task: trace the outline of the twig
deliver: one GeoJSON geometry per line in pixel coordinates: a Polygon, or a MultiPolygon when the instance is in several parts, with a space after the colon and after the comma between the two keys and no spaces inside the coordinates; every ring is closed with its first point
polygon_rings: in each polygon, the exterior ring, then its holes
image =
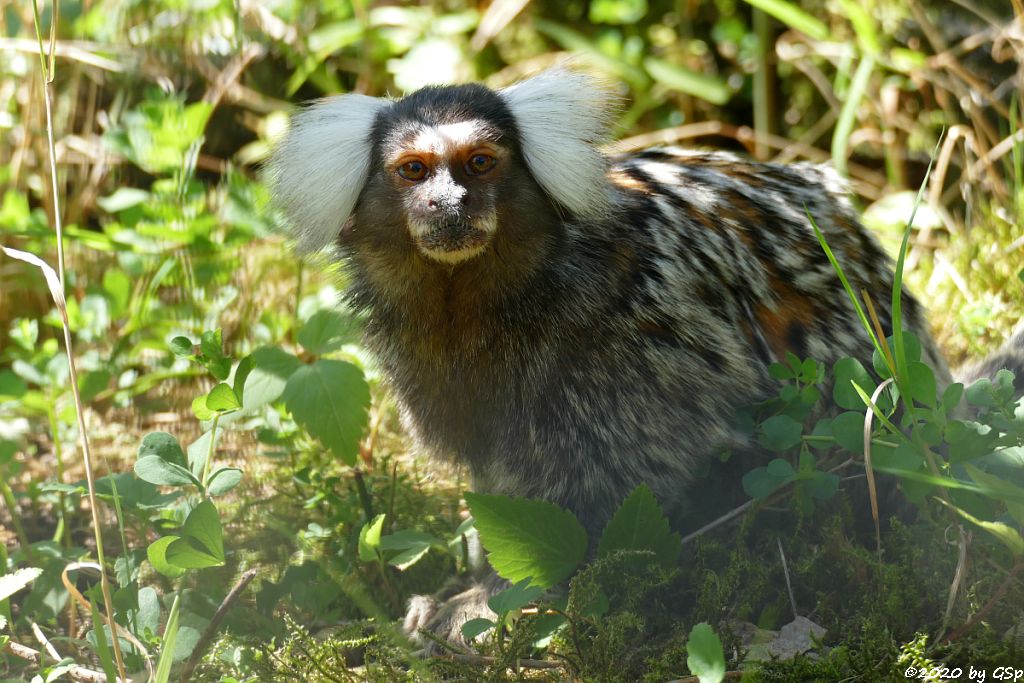
{"type": "MultiPolygon", "coordinates": [[[[73,679],[87,683],[109,683],[106,674],[74,664],[66,673],[73,679]]],[[[36,664],[41,663],[44,658],[41,652],[15,642],[8,642],[3,649],[12,655],[36,664]]],[[[130,679],[118,679],[115,683],[130,683],[130,679]]]]}
{"type": "Polygon", "coordinates": [[[213,638],[225,616],[241,594],[255,577],[257,573],[257,569],[249,569],[243,573],[234,586],[225,597],[194,647],[192,653],[182,669],[180,679],[184,683],[189,680],[193,671],[198,664],[213,638]]]}
{"type": "Polygon", "coordinates": [[[777,545],[781,560],[788,594],[794,618],[796,618],[800,616],[798,612],[792,587],[786,557],[780,540],[777,536],[777,545]]]}
{"type": "MultiPolygon", "coordinates": [[[[500,662],[499,658],[472,654],[458,654],[452,653],[450,654],[436,655],[431,658],[449,660],[464,663],[485,666],[496,664],[500,662]]],[[[544,670],[560,668],[564,668],[565,664],[557,661],[549,660],[516,659],[514,665],[520,668],[544,670]]]]}
{"type": "Polygon", "coordinates": [[[686,536],[682,539],[681,544],[685,545],[691,542],[700,536],[730,521],[752,507],[756,499],[751,499],[733,510],[707,524],[686,536]]]}
{"type": "Polygon", "coordinates": [[[52,644],[46,637],[36,622],[31,622],[31,629],[35,637],[40,644],[51,658],[58,662],[62,660],[63,658],[52,644]]]}

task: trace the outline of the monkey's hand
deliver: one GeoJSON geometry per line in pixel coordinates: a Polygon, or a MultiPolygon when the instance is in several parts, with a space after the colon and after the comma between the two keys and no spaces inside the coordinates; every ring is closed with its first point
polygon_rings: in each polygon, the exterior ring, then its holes
{"type": "Polygon", "coordinates": [[[410,598],[402,626],[403,632],[415,642],[423,647],[427,655],[443,653],[442,645],[423,633],[425,632],[461,650],[470,651],[469,643],[462,633],[462,626],[471,619],[479,618],[496,619],[496,615],[487,604],[492,596],[508,587],[508,583],[492,572],[480,580],[475,580],[467,586],[449,586],[433,596],[418,595],[410,598]]]}

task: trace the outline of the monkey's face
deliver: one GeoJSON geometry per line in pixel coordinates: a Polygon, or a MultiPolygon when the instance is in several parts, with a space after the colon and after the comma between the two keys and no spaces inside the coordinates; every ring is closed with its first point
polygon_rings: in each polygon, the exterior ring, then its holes
{"type": "Polygon", "coordinates": [[[512,150],[501,144],[501,133],[481,118],[451,123],[409,125],[393,132],[382,149],[383,169],[387,184],[402,209],[408,234],[419,251],[428,258],[448,264],[456,264],[472,258],[486,250],[498,228],[498,208],[502,184],[513,158],[512,150]]]}

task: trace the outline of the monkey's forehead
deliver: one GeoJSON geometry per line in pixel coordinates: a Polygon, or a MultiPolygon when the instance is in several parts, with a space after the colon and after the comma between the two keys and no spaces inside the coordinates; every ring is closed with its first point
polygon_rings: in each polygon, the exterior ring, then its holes
{"type": "Polygon", "coordinates": [[[424,135],[434,135],[466,141],[489,141],[511,146],[518,143],[518,128],[514,117],[505,102],[497,93],[479,84],[450,86],[429,86],[390,103],[381,109],[376,118],[373,137],[379,142],[404,144],[424,135]]]}

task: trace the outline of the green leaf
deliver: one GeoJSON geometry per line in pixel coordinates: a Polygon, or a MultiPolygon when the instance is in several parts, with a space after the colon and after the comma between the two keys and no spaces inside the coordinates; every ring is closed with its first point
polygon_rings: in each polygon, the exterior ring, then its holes
{"type": "Polygon", "coordinates": [[[191,406],[193,413],[199,421],[208,421],[213,419],[217,414],[214,410],[210,409],[207,404],[208,396],[205,394],[196,397],[192,402],[191,406]]]}
{"type": "Polygon", "coordinates": [[[590,3],[589,12],[589,20],[593,23],[602,23],[618,25],[634,24],[642,19],[646,14],[648,10],[647,0],[594,0],[590,3]]]}
{"type": "Polygon", "coordinates": [[[720,640],[708,623],[699,623],[692,628],[687,643],[687,665],[692,675],[696,675],[701,683],[719,683],[725,678],[725,663],[723,647],[720,640]]]}
{"type": "Polygon", "coordinates": [[[39,568],[31,567],[17,569],[10,573],[0,576],[0,601],[6,600],[15,593],[26,587],[35,579],[42,574],[43,570],[39,568]]]}
{"type": "Polygon", "coordinates": [[[1014,557],[1024,556],[1024,540],[1019,531],[1004,523],[981,520],[962,509],[940,498],[935,498],[941,503],[952,509],[964,518],[992,535],[1006,546],[1014,557]]]}
{"type": "Polygon", "coordinates": [[[279,399],[284,391],[288,380],[294,372],[303,366],[302,362],[295,356],[277,347],[262,347],[255,350],[250,356],[253,360],[254,366],[245,378],[244,389],[241,393],[243,406],[248,412],[279,399]]]}
{"type": "Polygon", "coordinates": [[[551,587],[570,576],[583,560],[587,546],[587,532],[572,513],[546,501],[467,492],[465,496],[471,510],[483,545],[488,551],[491,565],[500,576],[512,582],[519,582],[529,578],[532,584],[545,588],[551,587]]]}
{"type": "Polygon", "coordinates": [[[755,468],[742,477],[742,485],[745,492],[753,498],[763,499],[783,485],[796,479],[798,475],[789,462],[782,459],[775,459],[765,467],[755,468]]]}
{"type": "Polygon", "coordinates": [[[655,57],[647,57],[643,62],[644,68],[655,81],[668,88],[688,94],[721,106],[730,100],[731,91],[725,81],[717,77],[698,72],[655,57]]]}
{"type": "Polygon", "coordinates": [[[864,453],[864,412],[843,412],[833,419],[831,428],[832,434],[838,444],[847,451],[857,454],[864,453]]]}
{"type": "Polygon", "coordinates": [[[147,549],[147,557],[155,570],[161,574],[170,578],[175,578],[181,576],[186,570],[172,564],[167,559],[167,548],[173,543],[181,539],[174,535],[168,535],[161,538],[149,545],[147,549]]]}
{"type": "Polygon", "coordinates": [[[170,340],[168,345],[170,349],[175,355],[183,357],[193,357],[195,348],[191,340],[183,336],[177,336],[170,340]]]}
{"type": "Polygon", "coordinates": [[[603,530],[598,546],[597,553],[598,557],[606,557],[612,552],[621,550],[650,551],[655,554],[658,564],[667,569],[676,566],[682,548],[679,535],[671,531],[668,521],[658,504],[653,492],[645,485],[640,484],[624,501],[603,530]]]}
{"type": "Polygon", "coordinates": [[[231,490],[239,484],[242,478],[242,470],[232,467],[222,467],[214,471],[210,476],[206,486],[207,493],[212,496],[222,495],[231,490]]]}
{"type": "Polygon", "coordinates": [[[936,407],[937,388],[933,370],[925,364],[918,361],[913,361],[908,364],[908,389],[913,399],[925,406],[936,407]]]}
{"type": "Polygon", "coordinates": [[[342,348],[344,345],[358,341],[359,337],[358,323],[353,317],[335,309],[325,309],[317,312],[302,326],[297,335],[297,341],[309,352],[318,356],[342,348]]]}
{"type": "Polygon", "coordinates": [[[342,361],[322,359],[313,364],[300,368],[293,373],[288,380],[283,394],[285,403],[296,422],[347,464],[355,465],[359,442],[367,423],[367,412],[370,402],[370,393],[362,372],[358,367],[342,361]]]}
{"type": "Polygon", "coordinates": [[[221,329],[203,332],[199,346],[202,354],[202,362],[215,378],[222,381],[227,379],[230,373],[231,361],[224,355],[221,329]]]}
{"type": "Polygon", "coordinates": [[[138,451],[138,457],[156,456],[168,462],[182,466],[187,466],[186,457],[176,437],[166,432],[151,432],[144,437],[138,451]]]}
{"type": "Polygon", "coordinates": [[[384,514],[379,514],[372,520],[364,525],[361,530],[358,541],[358,548],[359,558],[365,562],[374,562],[380,559],[381,534],[386,515],[384,514]]]}
{"type": "Polygon", "coordinates": [[[863,410],[865,406],[859,395],[850,383],[855,383],[870,395],[873,391],[876,385],[864,367],[857,359],[850,357],[845,357],[836,362],[833,369],[835,380],[833,391],[833,399],[841,407],[848,410],[863,410]]]}
{"type": "Polygon", "coordinates": [[[968,463],[964,463],[964,467],[971,479],[988,489],[987,496],[1001,501],[1005,504],[1010,515],[1019,525],[1024,526],[1024,489],[1009,481],[1003,479],[993,474],[984,471],[968,463]]]}
{"type": "Polygon", "coordinates": [[[543,595],[545,589],[538,586],[530,586],[530,579],[525,579],[492,596],[488,601],[489,608],[501,617],[513,611],[523,608],[543,595]]]}
{"type": "Polygon", "coordinates": [[[171,607],[161,643],[160,655],[157,664],[155,679],[155,683],[168,683],[170,677],[174,651],[179,629],[180,599],[180,593],[176,593],[171,607]]]}
{"type": "Polygon", "coordinates": [[[176,486],[199,485],[199,481],[185,467],[165,460],[158,456],[148,455],[137,460],[134,466],[135,473],[142,480],[158,485],[176,486]]]}
{"type": "Polygon", "coordinates": [[[379,546],[382,551],[395,552],[398,553],[388,558],[388,564],[396,567],[400,570],[404,570],[411,566],[424,556],[431,547],[435,546],[444,549],[445,545],[443,541],[429,534],[414,530],[402,530],[393,534],[381,537],[379,546]]]}
{"type": "Polygon", "coordinates": [[[2,370],[0,373],[0,397],[7,397],[15,399],[19,398],[27,392],[28,388],[24,381],[14,373],[9,370],[2,370]]]}
{"type": "Polygon", "coordinates": [[[464,623],[461,628],[462,635],[467,640],[472,640],[483,633],[495,626],[495,622],[485,618],[475,618],[464,623]]]}
{"type": "Polygon", "coordinates": [[[223,565],[225,557],[220,519],[214,504],[208,500],[204,500],[190,512],[183,526],[180,538],[169,545],[166,551],[167,562],[181,568],[200,568],[223,565]]]}
{"type": "Polygon", "coordinates": [[[759,426],[758,435],[758,442],[770,450],[778,453],[792,448],[800,443],[803,429],[801,424],[787,415],[777,415],[767,419],[759,426]]]}
{"type": "Polygon", "coordinates": [[[947,417],[953,414],[959,405],[964,393],[964,385],[958,382],[948,385],[943,393],[941,404],[943,411],[947,417]]]}
{"type": "MultiPolygon", "coordinates": [[[[921,347],[919,339],[914,335],[908,331],[904,331],[903,336],[905,353],[908,363],[921,360],[921,347]]],[[[884,379],[891,376],[882,356],[877,349],[873,352],[872,359],[872,364],[875,371],[878,375],[884,379]]],[[[886,338],[890,349],[895,353],[895,344],[893,336],[890,336],[886,338]]]]}
{"type": "Polygon", "coordinates": [[[230,385],[222,382],[211,389],[206,398],[206,407],[210,410],[220,413],[224,413],[236,410],[241,408],[241,402],[230,385]]]}

